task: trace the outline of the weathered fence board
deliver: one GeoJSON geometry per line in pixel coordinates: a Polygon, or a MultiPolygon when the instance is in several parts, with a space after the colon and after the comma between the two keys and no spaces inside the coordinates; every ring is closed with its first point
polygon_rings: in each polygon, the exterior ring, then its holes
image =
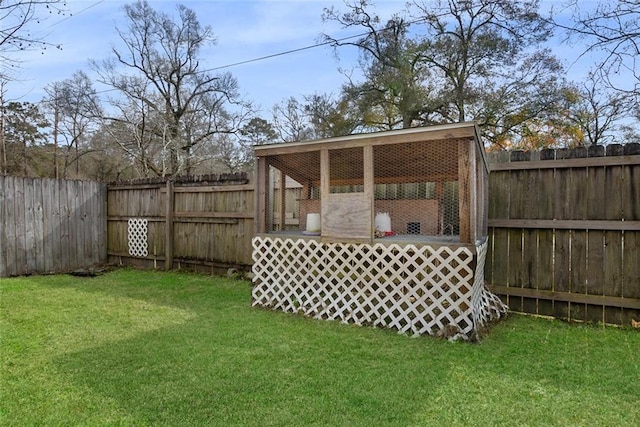
{"type": "Polygon", "coordinates": [[[548,150],[538,153],[512,152],[509,157],[502,153],[489,155],[491,166],[489,200],[490,251],[486,266],[485,277],[513,310],[572,319],[628,325],[631,318],[640,318],[640,143],[622,146],[596,147],[574,149],[548,150]]]}
{"type": "Polygon", "coordinates": [[[47,179],[1,176],[0,184],[0,277],[40,273],[62,272],[106,262],[106,185],[98,182],[78,181],[66,181],[47,179]]]}
{"type": "MultiPolygon", "coordinates": [[[[623,148],[612,146],[598,150],[548,150],[538,153],[502,153],[490,156],[492,167],[489,184],[489,247],[485,275],[489,283],[514,310],[559,317],[627,325],[631,318],[640,318],[640,155],[638,143],[623,148]]],[[[253,235],[254,187],[238,177],[223,181],[209,178],[176,183],[169,188],[165,180],[112,185],[76,181],[7,177],[0,177],[0,276],[69,270],[106,260],[108,243],[108,261],[163,269],[167,250],[171,251],[170,266],[215,271],[229,267],[246,268],[251,264],[251,239],[253,235]],[[136,257],[129,255],[128,222],[129,218],[145,218],[148,222],[147,237],[148,257],[136,257]],[[167,213],[172,227],[167,234],[167,213]]],[[[297,228],[300,219],[285,217],[286,223],[297,228]]]]}
{"type": "Polygon", "coordinates": [[[244,174],[185,178],[147,180],[140,182],[112,183],[108,190],[108,218],[109,260],[116,263],[154,268],[185,268],[209,272],[221,272],[231,267],[248,270],[251,264],[251,239],[253,235],[253,203],[254,199],[253,188],[244,174]],[[147,242],[149,250],[146,257],[134,256],[129,253],[127,221],[132,218],[142,218],[148,220],[147,242]]]}

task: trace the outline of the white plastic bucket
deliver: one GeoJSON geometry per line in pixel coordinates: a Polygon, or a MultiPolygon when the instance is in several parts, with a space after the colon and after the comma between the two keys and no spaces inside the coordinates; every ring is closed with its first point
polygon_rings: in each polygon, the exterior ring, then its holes
{"type": "Polygon", "coordinates": [[[388,212],[382,212],[376,214],[374,222],[376,230],[383,232],[388,232],[392,231],[391,228],[391,220],[388,212]]]}
{"type": "Polygon", "coordinates": [[[320,213],[309,213],[307,214],[306,223],[306,231],[309,232],[320,232],[321,228],[321,222],[320,213]]]}

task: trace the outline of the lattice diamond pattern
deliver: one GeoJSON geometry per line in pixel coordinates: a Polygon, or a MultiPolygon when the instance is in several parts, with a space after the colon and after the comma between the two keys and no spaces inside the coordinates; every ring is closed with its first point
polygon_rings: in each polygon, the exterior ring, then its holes
{"type": "Polygon", "coordinates": [[[502,302],[498,296],[492,293],[485,287],[484,280],[484,267],[487,251],[488,239],[485,238],[483,242],[477,246],[477,255],[478,259],[476,269],[473,288],[473,297],[472,295],[473,306],[478,308],[474,312],[474,323],[476,326],[476,331],[485,324],[490,321],[498,319],[504,315],[508,311],[508,307],[502,302]]]}
{"type": "Polygon", "coordinates": [[[490,308],[497,298],[485,289],[483,279],[484,260],[486,255],[486,242],[477,247],[477,260],[474,264],[474,251],[465,247],[438,247],[389,244],[322,243],[318,240],[271,237],[254,237],[253,242],[253,261],[254,285],[252,293],[253,305],[269,307],[288,312],[297,312],[320,319],[330,319],[359,324],[386,327],[416,334],[434,334],[448,324],[457,324],[465,335],[469,336],[494,315],[490,308]]]}
{"type": "Polygon", "coordinates": [[[148,257],[148,243],[147,239],[148,221],[147,219],[139,218],[132,218],[128,220],[128,237],[129,255],[139,257],[148,257]]]}

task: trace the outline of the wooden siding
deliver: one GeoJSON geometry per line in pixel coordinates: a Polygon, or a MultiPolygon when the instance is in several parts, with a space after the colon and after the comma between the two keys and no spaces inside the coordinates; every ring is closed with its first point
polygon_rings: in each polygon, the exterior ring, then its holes
{"type": "Polygon", "coordinates": [[[40,178],[32,178],[0,176],[0,277],[59,272],[63,272],[106,262],[106,184],[87,181],[68,181],[40,178]]]}

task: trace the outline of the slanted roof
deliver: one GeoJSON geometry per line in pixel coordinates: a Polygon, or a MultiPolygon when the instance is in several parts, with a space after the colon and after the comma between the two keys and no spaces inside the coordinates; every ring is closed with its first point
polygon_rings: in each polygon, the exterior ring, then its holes
{"type": "MultiPolygon", "coordinates": [[[[443,180],[455,180],[457,176],[457,161],[438,162],[437,170],[432,170],[429,176],[412,176],[413,171],[424,171],[426,162],[442,157],[443,153],[451,152],[458,147],[448,147],[451,139],[472,139],[481,153],[487,172],[488,167],[476,124],[472,122],[459,123],[337,137],[310,141],[262,145],[254,147],[256,157],[266,157],[268,164],[280,170],[300,183],[310,182],[318,184],[320,180],[320,150],[325,149],[335,150],[371,146],[386,146],[400,143],[386,156],[374,156],[374,169],[377,182],[393,182],[398,179],[408,182],[443,180]]],[[[363,176],[363,164],[358,157],[359,150],[343,150],[340,155],[345,156],[339,163],[347,165],[339,174],[347,180],[363,176]]]]}

